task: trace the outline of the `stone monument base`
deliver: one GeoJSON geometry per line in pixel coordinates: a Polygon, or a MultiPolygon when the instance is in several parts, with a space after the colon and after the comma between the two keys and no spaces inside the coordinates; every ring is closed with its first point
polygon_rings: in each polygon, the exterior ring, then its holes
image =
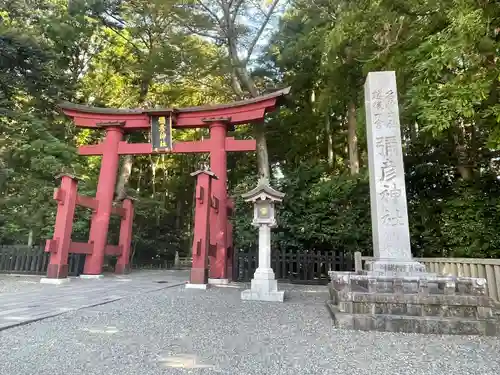
{"type": "Polygon", "coordinates": [[[258,268],[255,273],[253,278],[251,282],[251,289],[245,290],[241,293],[241,300],[255,300],[273,302],[284,302],[284,291],[278,291],[277,285],[277,281],[274,277],[274,273],[272,269],[266,269],[258,268]]]}
{"type": "Polygon", "coordinates": [[[424,265],[416,261],[412,260],[377,259],[379,260],[366,263],[367,271],[364,273],[376,276],[381,275],[379,276],[386,275],[395,277],[416,276],[422,276],[427,275],[426,270],[424,265]]]}
{"type": "Polygon", "coordinates": [[[490,336],[500,336],[500,304],[486,295],[486,280],[481,278],[452,277],[427,275],[402,277],[378,276],[371,274],[358,274],[350,272],[333,272],[329,273],[331,280],[329,287],[331,300],[326,303],[337,327],[349,329],[415,333],[483,335],[490,336]]]}
{"type": "Polygon", "coordinates": [[[241,292],[241,299],[244,300],[265,301],[270,302],[283,302],[284,300],[284,291],[279,291],[264,293],[256,291],[253,291],[252,289],[248,289],[241,292]]]}

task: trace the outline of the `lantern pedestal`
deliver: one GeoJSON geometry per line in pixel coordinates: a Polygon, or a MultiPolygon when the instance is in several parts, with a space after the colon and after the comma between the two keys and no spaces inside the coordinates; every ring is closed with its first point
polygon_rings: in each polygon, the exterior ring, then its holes
{"type": "Polygon", "coordinates": [[[284,302],[284,291],[277,291],[277,280],[274,279],[274,272],[273,275],[273,279],[257,279],[257,270],[254,278],[251,282],[251,289],[245,290],[241,293],[241,300],[254,300],[258,301],[279,302],[284,302]]]}
{"type": "Polygon", "coordinates": [[[241,293],[241,300],[253,300],[277,302],[284,302],[284,291],[278,291],[277,284],[274,272],[270,266],[271,254],[271,229],[269,225],[263,224],[259,226],[259,266],[255,272],[254,277],[251,282],[251,289],[245,290],[241,293]]]}

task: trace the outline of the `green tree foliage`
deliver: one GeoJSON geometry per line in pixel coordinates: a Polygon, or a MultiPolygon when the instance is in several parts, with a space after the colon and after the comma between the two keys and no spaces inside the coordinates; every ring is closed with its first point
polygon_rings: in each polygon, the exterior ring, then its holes
{"type": "MultiPolygon", "coordinates": [[[[56,57],[44,38],[37,35],[36,28],[23,30],[19,19],[11,18],[8,13],[2,11],[2,23],[0,27],[0,144],[1,162],[0,200],[2,207],[0,219],[2,223],[0,235],[7,241],[11,241],[15,238],[26,238],[30,229],[38,236],[45,236],[50,232],[54,217],[52,213],[53,207],[49,202],[52,193],[54,176],[70,164],[74,156],[74,151],[66,143],[64,126],[55,109],[54,98],[65,94],[65,75],[60,75],[55,61],[56,57]]],[[[21,18],[23,9],[19,9],[21,18]]]]}

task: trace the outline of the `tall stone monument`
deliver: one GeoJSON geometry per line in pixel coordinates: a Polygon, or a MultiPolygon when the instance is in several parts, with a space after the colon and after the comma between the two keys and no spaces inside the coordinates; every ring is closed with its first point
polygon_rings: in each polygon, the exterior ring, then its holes
{"type": "Polygon", "coordinates": [[[370,197],[373,244],[373,253],[376,260],[370,267],[373,272],[379,274],[412,275],[425,272],[425,267],[421,264],[412,260],[408,219],[403,159],[395,72],[390,71],[369,73],[365,85],[365,97],[368,151],[369,161],[370,197]]]}
{"type": "Polygon", "coordinates": [[[360,272],[328,272],[331,279],[330,290],[331,301],[326,302],[338,327],[364,330],[423,333],[500,335],[500,306],[486,295],[486,279],[444,276],[426,273],[424,265],[412,260],[408,219],[401,138],[395,72],[369,72],[365,85],[365,97],[370,184],[370,197],[374,262],[367,264],[367,270],[360,272]]]}

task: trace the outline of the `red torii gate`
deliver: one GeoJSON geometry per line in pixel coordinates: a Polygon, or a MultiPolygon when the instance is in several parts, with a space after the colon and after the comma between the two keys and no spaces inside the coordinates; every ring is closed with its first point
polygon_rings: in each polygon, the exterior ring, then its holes
{"type": "MultiPolygon", "coordinates": [[[[52,253],[47,278],[67,278],[67,252],[87,254],[83,275],[92,276],[101,276],[105,253],[112,253],[119,256],[120,262],[114,272],[121,273],[128,271],[128,251],[125,255],[125,248],[130,248],[132,218],[128,215],[124,227],[130,227],[129,232],[120,237],[120,246],[111,249],[107,242],[110,215],[118,210],[123,216],[127,212],[133,212],[131,201],[124,202],[123,211],[113,205],[113,200],[119,165],[119,155],[159,154],[164,152],[181,153],[210,153],[210,168],[217,178],[212,181],[211,192],[218,205],[210,219],[211,227],[209,234],[195,233],[195,238],[202,236],[209,236],[208,243],[215,247],[215,254],[211,254],[210,277],[214,279],[227,279],[231,277],[232,251],[228,252],[228,248],[232,248],[231,229],[227,213],[233,209],[233,204],[227,196],[227,151],[254,151],[256,147],[255,140],[236,140],[232,137],[227,137],[227,131],[235,125],[263,121],[266,113],[275,110],[291,89],[287,88],[257,98],[220,105],[194,107],[178,109],[137,109],[133,110],[91,107],[68,103],[61,104],[61,108],[65,114],[73,118],[75,125],[83,128],[102,129],[106,132],[104,141],[96,145],[79,146],[79,154],[87,156],[96,155],[102,156],[100,174],[95,198],[88,198],[85,206],[93,209],[89,239],[87,244],[71,243],[72,222],[74,213],[74,205],[83,203],[86,199],[76,195],[76,185],[67,180],[65,184],[72,187],[69,203],[70,207],[65,206],[61,196],[55,198],[59,200],[58,216],[56,220],[54,239],[47,242],[46,251],[52,253]],[[123,140],[123,134],[131,132],[153,129],[154,121],[158,122],[160,118],[169,118],[169,129],[210,128],[210,139],[199,141],[170,143],[165,138],[165,133],[160,133],[161,148],[151,143],[129,143],[123,140]]],[[[172,136],[168,130],[167,138],[172,136]]]]}

